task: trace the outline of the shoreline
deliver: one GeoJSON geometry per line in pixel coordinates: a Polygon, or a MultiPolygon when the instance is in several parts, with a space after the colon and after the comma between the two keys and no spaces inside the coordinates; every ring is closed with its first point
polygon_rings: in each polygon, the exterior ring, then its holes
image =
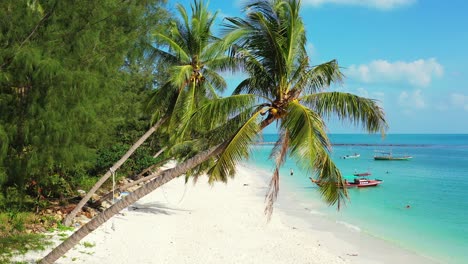
{"type": "MultiPolygon", "coordinates": [[[[281,190],[278,196],[278,200],[275,205],[275,212],[279,214],[284,224],[296,229],[300,229],[309,232],[318,237],[320,241],[324,244],[330,245],[331,252],[341,258],[345,258],[352,263],[360,264],[381,263],[390,263],[434,264],[443,263],[438,260],[403,247],[381,238],[375,236],[362,230],[358,227],[345,222],[335,220],[327,217],[326,213],[322,213],[319,209],[326,205],[317,200],[298,198],[290,186],[283,181],[280,185],[281,190]]],[[[250,171],[254,170],[256,174],[264,177],[265,185],[269,179],[269,172],[260,168],[253,167],[248,164],[240,165],[250,171]]]]}
{"type": "MultiPolygon", "coordinates": [[[[174,180],[151,193],[110,220],[81,241],[80,245],[67,252],[66,257],[60,259],[55,263],[223,263],[358,263],[438,263],[431,260],[390,244],[361,232],[354,231],[319,215],[312,214],[310,208],[314,208],[315,204],[298,204],[283,184],[269,224],[263,212],[265,206],[264,198],[268,185],[268,175],[259,170],[238,164],[238,174],[226,184],[216,183],[212,186],[207,185],[206,178],[201,177],[195,186],[190,180],[186,185],[182,176],[174,180]]],[[[49,252],[28,253],[17,261],[34,262],[49,252]]]]}

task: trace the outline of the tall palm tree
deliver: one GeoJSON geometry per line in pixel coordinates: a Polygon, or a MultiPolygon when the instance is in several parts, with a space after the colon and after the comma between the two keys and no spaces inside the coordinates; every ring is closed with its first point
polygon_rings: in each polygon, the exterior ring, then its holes
{"type": "Polygon", "coordinates": [[[105,175],[101,177],[86,195],[68,215],[64,220],[64,225],[69,226],[76,215],[98,189],[134,152],[142,144],[161,126],[166,124],[171,130],[184,123],[193,112],[197,104],[205,98],[217,98],[216,92],[225,90],[226,84],[222,77],[216,71],[231,67],[233,60],[229,58],[218,44],[217,38],[213,36],[211,29],[218,13],[212,14],[202,1],[195,0],[191,7],[192,14],[190,18],[185,8],[181,4],[177,6],[181,20],[176,20],[171,24],[166,32],[159,31],[154,33],[154,39],[159,48],[151,48],[149,58],[153,58],[166,65],[168,75],[168,79],[160,88],[155,90],[148,103],[148,111],[153,112],[153,120],[158,120],[109,170],[105,175]]]}
{"type": "Polygon", "coordinates": [[[330,84],[341,80],[341,75],[337,63],[333,61],[313,67],[309,66],[305,48],[305,30],[299,14],[300,0],[283,0],[267,1],[261,0],[247,6],[247,19],[229,18],[223,47],[233,44],[232,55],[238,59],[242,59],[243,65],[250,76],[238,86],[234,95],[226,98],[213,99],[198,108],[191,117],[186,117],[191,126],[203,127],[207,132],[204,136],[219,144],[211,147],[180,163],[174,168],[163,172],[159,177],[143,186],[110,207],[82,227],[44,258],[40,263],[52,263],[80,241],[85,236],[101,225],[121,210],[167,182],[214,159],[215,163],[208,171],[210,181],[226,181],[228,177],[234,175],[236,162],[248,156],[249,149],[262,129],[276,122],[280,131],[280,137],[271,155],[276,159],[276,168],[271,181],[266,212],[271,215],[273,203],[279,191],[279,169],[288,154],[295,156],[303,166],[316,173],[324,184],[320,189],[329,203],[339,203],[346,194],[346,189],[340,190],[335,184],[342,182],[341,174],[329,156],[330,144],[327,136],[324,118],[335,113],[339,118],[361,124],[370,132],[386,129],[383,111],[374,101],[349,94],[324,91],[330,84]]]}
{"type": "Polygon", "coordinates": [[[218,158],[217,162],[209,171],[210,181],[226,181],[228,176],[234,176],[235,164],[248,156],[250,147],[257,138],[257,134],[269,124],[276,123],[280,136],[271,153],[276,165],[270,184],[265,212],[270,216],[279,190],[279,170],[288,155],[295,157],[301,167],[315,174],[322,183],[320,190],[325,200],[330,204],[340,204],[347,195],[347,191],[337,187],[343,184],[342,175],[330,157],[331,145],[327,135],[326,120],[330,115],[335,115],[340,119],[359,125],[369,132],[385,131],[387,127],[383,111],[374,100],[346,93],[327,91],[331,83],[342,82],[342,75],[335,60],[315,66],[311,66],[305,49],[306,37],[304,25],[300,16],[300,0],[259,0],[246,5],[245,10],[247,14],[246,18],[227,18],[225,39],[226,44],[237,48],[233,50],[232,56],[243,59],[243,65],[249,77],[241,82],[235,90],[233,97],[215,100],[203,107],[193,118],[198,126],[208,126],[219,117],[219,112],[233,112],[240,104],[244,107],[251,106],[250,116],[232,138],[218,158]]]}

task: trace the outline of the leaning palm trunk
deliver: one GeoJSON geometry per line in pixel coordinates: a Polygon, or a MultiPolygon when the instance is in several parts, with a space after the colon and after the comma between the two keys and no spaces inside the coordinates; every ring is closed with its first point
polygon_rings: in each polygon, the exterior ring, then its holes
{"type": "MultiPolygon", "coordinates": [[[[161,186],[201,164],[210,158],[221,154],[229,144],[230,140],[204,151],[170,169],[164,171],[160,176],[141,187],[96,216],[86,224],[70,236],[70,237],[55,248],[38,263],[45,264],[53,263],[78,243],[83,238],[103,224],[113,216],[122,210],[161,186]]],[[[258,132],[262,130],[274,121],[274,117],[270,115],[266,119],[261,122],[258,132]]]]}
{"type": "Polygon", "coordinates": [[[168,117],[163,117],[142,136],[125,154],[121,159],[114,164],[104,176],[99,179],[96,183],[88,192],[77,205],[65,218],[63,222],[64,226],[69,226],[76,215],[89,200],[91,197],[101,186],[112,174],[114,172],[135,152],[137,148],[145,142],[147,138],[151,136],[168,117]]]}
{"type": "Polygon", "coordinates": [[[160,176],[161,173],[165,171],[158,170],[154,172],[147,176],[134,181],[127,184],[119,188],[120,193],[121,192],[128,189],[129,188],[139,184],[145,182],[149,181],[159,176],[160,176]]]}
{"type": "MultiPolygon", "coordinates": [[[[161,171],[157,170],[159,171],[154,172],[147,176],[134,181],[122,186],[117,189],[118,192],[122,192],[128,189],[129,188],[139,184],[145,182],[149,181],[161,175],[162,171],[161,171]]],[[[111,191],[103,195],[97,202],[97,204],[101,203],[106,200],[111,199],[113,194],[113,193],[112,189],[111,191]]]]}
{"type": "Polygon", "coordinates": [[[226,144],[221,144],[200,153],[175,167],[164,172],[161,176],[138,189],[113,205],[95,217],[70,236],[70,237],[55,248],[38,263],[45,264],[53,263],[58,259],[63,256],[66,252],[76,245],[83,238],[103,224],[113,216],[122,210],[161,186],[192,169],[212,157],[222,152],[226,144]]]}
{"type": "Polygon", "coordinates": [[[168,162],[171,158],[168,158],[163,160],[148,167],[138,174],[138,175],[134,177],[133,176],[134,180],[138,180],[144,177],[142,176],[148,173],[151,174],[152,174],[156,171],[152,171],[156,168],[161,167],[164,163],[168,162]]]}
{"type": "Polygon", "coordinates": [[[161,154],[167,149],[167,145],[166,147],[164,147],[156,153],[153,157],[154,158],[156,158],[161,154]]]}
{"type": "MultiPolygon", "coordinates": [[[[135,177],[138,179],[134,181],[122,186],[118,187],[117,192],[122,192],[128,189],[129,188],[141,183],[148,181],[157,177],[162,173],[161,170],[159,170],[152,172],[152,170],[156,167],[160,166],[164,162],[160,162],[150,166],[144,170],[139,174],[135,177]],[[150,172],[150,175],[143,177],[141,176],[149,172],[150,172]]],[[[100,197],[100,199],[95,203],[99,204],[106,200],[111,199],[113,195],[114,191],[110,189],[110,191],[100,197]]],[[[167,160],[163,161],[166,162],[167,160]]]]}

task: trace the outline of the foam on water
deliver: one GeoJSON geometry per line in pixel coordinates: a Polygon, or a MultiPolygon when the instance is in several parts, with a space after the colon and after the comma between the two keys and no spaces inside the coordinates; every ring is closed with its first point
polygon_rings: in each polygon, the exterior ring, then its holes
{"type": "Polygon", "coordinates": [[[361,228],[358,227],[358,226],[348,223],[344,221],[336,221],[336,223],[337,223],[344,226],[350,230],[357,232],[361,232],[361,228]]]}
{"type": "Polygon", "coordinates": [[[314,210],[310,210],[309,208],[309,213],[312,215],[323,216],[327,215],[326,214],[322,212],[314,210]]]}

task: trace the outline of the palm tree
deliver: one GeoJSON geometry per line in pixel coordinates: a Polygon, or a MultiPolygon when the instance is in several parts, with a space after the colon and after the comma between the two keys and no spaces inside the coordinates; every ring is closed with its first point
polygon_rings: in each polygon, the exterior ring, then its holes
{"type": "Polygon", "coordinates": [[[235,18],[227,18],[225,25],[225,44],[237,47],[231,55],[243,59],[243,65],[249,77],[241,82],[234,91],[235,97],[214,100],[199,111],[193,121],[199,126],[208,126],[218,118],[226,118],[212,113],[233,112],[234,107],[251,105],[251,115],[227,144],[215,165],[209,171],[210,181],[226,181],[228,176],[234,176],[235,164],[248,156],[250,147],[260,131],[270,123],[277,123],[280,137],[271,153],[276,165],[270,184],[265,212],[270,216],[279,190],[279,170],[288,155],[295,157],[299,165],[308,171],[314,173],[323,184],[320,190],[325,200],[330,204],[340,204],[347,195],[347,190],[336,187],[344,183],[340,172],[330,157],[331,145],[327,135],[325,120],[330,116],[335,115],[340,119],[359,125],[369,132],[385,131],[387,127],[383,111],[374,100],[346,93],[325,91],[331,84],[342,81],[342,75],[335,60],[315,66],[309,66],[309,59],[305,51],[306,37],[305,30],[300,14],[300,0],[260,0],[246,5],[247,19],[235,18]],[[261,115],[267,115],[262,121],[261,115]]]}
{"type": "Polygon", "coordinates": [[[324,118],[335,113],[339,118],[363,125],[366,130],[373,132],[385,129],[386,125],[382,109],[372,100],[349,94],[323,91],[332,83],[342,79],[337,63],[333,61],[313,67],[309,66],[305,48],[305,31],[299,13],[300,0],[284,0],[266,1],[262,0],[246,6],[247,19],[229,18],[223,48],[234,44],[231,54],[237,59],[242,59],[243,65],[250,76],[238,86],[233,96],[213,99],[198,108],[192,116],[183,117],[188,121],[181,131],[186,132],[192,126],[203,127],[207,132],[202,136],[219,145],[211,147],[180,163],[174,168],[163,172],[160,176],[122,199],[87,223],[45,257],[40,263],[52,263],[80,241],[85,236],[94,230],[120,211],[160,186],[181,175],[196,170],[214,159],[215,163],[208,171],[210,181],[227,181],[228,177],[234,175],[236,162],[248,156],[249,149],[263,128],[276,122],[280,131],[280,137],[271,155],[276,159],[276,168],[271,181],[266,212],[271,215],[273,205],[279,190],[279,169],[288,154],[296,157],[304,167],[316,173],[323,183],[321,190],[325,198],[330,204],[339,203],[346,194],[346,189],[338,189],[336,183],[342,183],[341,174],[329,156],[330,144],[327,136],[324,118]]]}
{"type": "Polygon", "coordinates": [[[182,125],[193,112],[197,104],[205,98],[217,98],[216,92],[225,90],[226,84],[224,80],[215,70],[226,69],[234,62],[226,56],[213,35],[211,29],[217,14],[211,14],[202,1],[195,0],[192,6],[192,15],[190,19],[186,10],[182,5],[176,5],[182,20],[177,20],[170,26],[168,31],[164,32],[159,31],[154,33],[155,40],[160,48],[152,48],[150,58],[156,58],[165,65],[171,65],[168,69],[169,78],[160,89],[156,89],[148,104],[148,111],[152,111],[154,120],[158,120],[109,170],[105,175],[100,178],[64,220],[64,225],[69,226],[76,215],[91,197],[110,176],[117,171],[120,167],[157,129],[168,121],[170,129],[174,129],[178,125],[182,125]]]}
{"type": "MultiPolygon", "coordinates": [[[[161,62],[169,66],[168,72],[169,80],[156,90],[148,103],[148,110],[153,112],[153,120],[161,117],[158,122],[135,143],[132,147],[95,185],[67,217],[66,221],[68,225],[77,213],[93,194],[154,131],[165,122],[170,129],[176,129],[184,123],[195,109],[198,103],[210,98],[217,98],[216,91],[222,91],[226,86],[224,79],[216,71],[232,68],[235,64],[235,60],[225,55],[225,51],[216,37],[212,34],[211,29],[217,14],[211,14],[202,1],[195,0],[191,7],[192,15],[190,19],[186,10],[182,5],[176,5],[182,20],[175,21],[167,32],[157,32],[153,35],[160,48],[153,49],[151,56],[157,57],[161,62]]],[[[174,178],[187,172],[201,162],[193,162],[201,159],[199,155],[180,165],[177,170],[170,170],[160,175],[157,180],[153,181],[139,189],[124,199],[98,215],[40,261],[44,263],[52,263],[93,230],[106,221],[113,215],[166,182],[168,177],[174,178]]],[[[210,154],[203,161],[220,151],[215,147],[203,152],[210,154]]],[[[156,172],[145,178],[147,179],[157,176],[156,172]]]]}

